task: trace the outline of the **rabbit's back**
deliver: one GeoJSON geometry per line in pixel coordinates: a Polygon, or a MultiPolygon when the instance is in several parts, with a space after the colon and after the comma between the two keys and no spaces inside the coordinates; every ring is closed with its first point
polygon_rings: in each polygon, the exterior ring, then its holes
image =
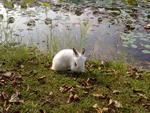
{"type": "Polygon", "coordinates": [[[52,63],[52,69],[51,67],[52,70],[61,71],[65,71],[70,69],[73,55],[73,50],[71,49],[66,49],[59,51],[54,57],[52,63]]]}

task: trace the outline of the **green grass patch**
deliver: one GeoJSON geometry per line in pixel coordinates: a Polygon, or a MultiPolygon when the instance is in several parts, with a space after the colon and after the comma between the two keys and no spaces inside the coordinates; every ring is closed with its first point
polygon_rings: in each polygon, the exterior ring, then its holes
{"type": "Polygon", "coordinates": [[[28,48],[24,46],[12,47],[8,47],[0,46],[0,112],[7,113],[18,111],[22,113],[41,113],[45,111],[47,113],[94,113],[99,111],[103,108],[108,108],[106,112],[131,113],[135,112],[142,113],[146,113],[150,112],[150,74],[147,69],[145,70],[129,66],[122,62],[113,62],[91,61],[86,61],[86,71],[83,73],[72,73],[66,72],[60,73],[50,70],[51,64],[51,55],[47,52],[42,52],[35,48],[28,48]],[[122,105],[122,107],[116,107],[116,105],[110,102],[111,99],[116,101],[122,105]],[[97,97],[93,96],[93,94],[98,94],[103,96],[97,97]],[[94,103],[98,105],[98,108],[93,108],[94,103]],[[73,95],[73,99],[70,98],[71,93],[73,95]],[[16,94],[16,97],[11,96],[16,94]],[[76,98],[74,97],[76,94],[76,98]]]}

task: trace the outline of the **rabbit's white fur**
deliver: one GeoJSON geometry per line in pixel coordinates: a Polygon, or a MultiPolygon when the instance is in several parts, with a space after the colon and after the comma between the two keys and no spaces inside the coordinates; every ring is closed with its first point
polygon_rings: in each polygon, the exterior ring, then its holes
{"type": "Polygon", "coordinates": [[[84,70],[86,58],[84,55],[84,52],[80,53],[75,49],[74,48],[72,49],[65,49],[58,52],[54,57],[52,62],[52,66],[51,69],[57,71],[65,71],[70,70],[74,72],[84,72],[84,70]]]}

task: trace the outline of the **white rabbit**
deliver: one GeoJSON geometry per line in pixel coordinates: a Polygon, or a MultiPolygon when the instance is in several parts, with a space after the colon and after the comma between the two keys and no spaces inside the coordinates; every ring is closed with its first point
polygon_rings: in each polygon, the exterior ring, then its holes
{"type": "Polygon", "coordinates": [[[82,49],[82,52],[80,53],[74,48],[72,49],[65,49],[58,52],[54,57],[52,62],[52,66],[51,69],[57,71],[66,71],[70,70],[74,72],[84,72],[86,57],[84,56],[85,50],[86,49],[82,49]]]}

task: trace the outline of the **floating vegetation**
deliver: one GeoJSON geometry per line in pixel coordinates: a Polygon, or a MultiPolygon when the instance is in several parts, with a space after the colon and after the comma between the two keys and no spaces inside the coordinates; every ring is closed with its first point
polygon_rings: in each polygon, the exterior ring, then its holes
{"type": "Polygon", "coordinates": [[[31,20],[33,19],[29,20],[27,23],[27,26],[35,26],[36,23],[35,20],[31,20]]]}
{"type": "Polygon", "coordinates": [[[32,3],[30,4],[35,3],[31,0],[23,0],[27,3],[32,3]]]}
{"type": "Polygon", "coordinates": [[[134,30],[135,28],[135,24],[127,24],[125,25],[128,30],[134,30]]]}
{"type": "Polygon", "coordinates": [[[44,22],[45,22],[46,25],[52,24],[52,19],[48,18],[46,18],[44,22]]]}
{"type": "Polygon", "coordinates": [[[14,17],[9,17],[7,22],[9,23],[7,24],[14,23],[15,20],[14,17]]]}
{"type": "Polygon", "coordinates": [[[77,16],[81,16],[83,13],[84,12],[80,9],[77,9],[75,12],[75,13],[77,16]]]}
{"type": "MultiPolygon", "coordinates": [[[[150,31],[149,19],[150,17],[148,7],[146,0],[142,1],[138,0],[139,6],[131,6],[133,5],[137,5],[137,0],[92,0],[94,1],[86,0],[50,0],[52,1],[46,0],[38,0],[40,1],[32,0],[3,0],[3,3],[0,3],[2,10],[0,10],[0,25],[5,25],[0,27],[4,33],[0,34],[1,40],[6,39],[9,41],[11,36],[15,35],[21,37],[21,41],[26,44],[27,41],[31,42],[30,45],[35,45],[42,49],[46,49],[48,50],[52,49],[52,52],[58,51],[61,48],[69,48],[75,46],[79,49],[84,46],[86,40],[86,46],[92,42],[94,46],[89,48],[95,49],[94,54],[98,54],[97,50],[103,45],[95,46],[94,44],[97,40],[100,41],[102,36],[105,41],[109,37],[119,37],[121,32],[122,46],[127,48],[124,50],[127,52],[138,51],[137,54],[140,52],[144,53],[139,55],[148,54],[149,54],[150,45],[149,47],[150,40],[150,36],[148,34],[150,31]],[[8,32],[8,31],[9,28],[13,29],[8,32]],[[85,39],[90,38],[88,41],[85,39]],[[20,19],[20,21],[14,21],[20,19]],[[21,26],[25,24],[27,26],[21,26]],[[85,22],[88,21],[88,24],[85,22]],[[1,35],[5,34],[5,36],[1,35]]],[[[108,41],[111,47],[113,44],[108,41]]],[[[106,42],[104,41],[104,47],[106,42]]],[[[12,39],[17,39],[16,37],[12,39]]],[[[121,43],[119,39],[119,44],[121,43]]],[[[147,60],[147,55],[145,55],[146,57],[147,60]]]]}
{"type": "Polygon", "coordinates": [[[49,3],[43,3],[43,6],[49,7],[53,5],[49,3]]]}
{"type": "MultiPolygon", "coordinates": [[[[129,47],[130,46],[132,48],[137,48],[138,47],[137,44],[138,44],[137,41],[138,40],[144,41],[145,43],[150,42],[150,36],[147,36],[141,33],[135,33],[131,32],[128,34],[123,33],[121,36],[121,38],[123,41],[123,46],[125,47],[129,47]]],[[[150,45],[146,44],[142,44],[142,42],[140,42],[141,44],[139,45],[141,45],[146,49],[150,49],[150,45]]],[[[142,50],[143,53],[149,54],[150,52],[149,50],[142,50]]]]}
{"type": "Polygon", "coordinates": [[[130,4],[130,5],[134,5],[137,6],[138,4],[137,0],[122,0],[124,1],[130,4]]]}
{"type": "Polygon", "coordinates": [[[108,13],[109,14],[115,16],[117,16],[121,14],[121,10],[118,8],[113,7],[111,8],[106,8],[108,13]]]}
{"type": "Polygon", "coordinates": [[[6,7],[13,8],[14,6],[15,5],[11,2],[9,2],[5,0],[4,3],[6,6],[6,7]]]}
{"type": "Polygon", "coordinates": [[[104,20],[100,17],[96,20],[98,20],[98,23],[100,23],[104,20]]]}
{"type": "Polygon", "coordinates": [[[142,50],[142,52],[146,54],[150,54],[150,50],[142,50]]]}
{"type": "Polygon", "coordinates": [[[21,7],[22,8],[27,8],[27,4],[23,3],[19,3],[19,4],[21,7]]]}
{"type": "Polygon", "coordinates": [[[150,45],[143,45],[145,48],[150,49],[150,45]]]}

